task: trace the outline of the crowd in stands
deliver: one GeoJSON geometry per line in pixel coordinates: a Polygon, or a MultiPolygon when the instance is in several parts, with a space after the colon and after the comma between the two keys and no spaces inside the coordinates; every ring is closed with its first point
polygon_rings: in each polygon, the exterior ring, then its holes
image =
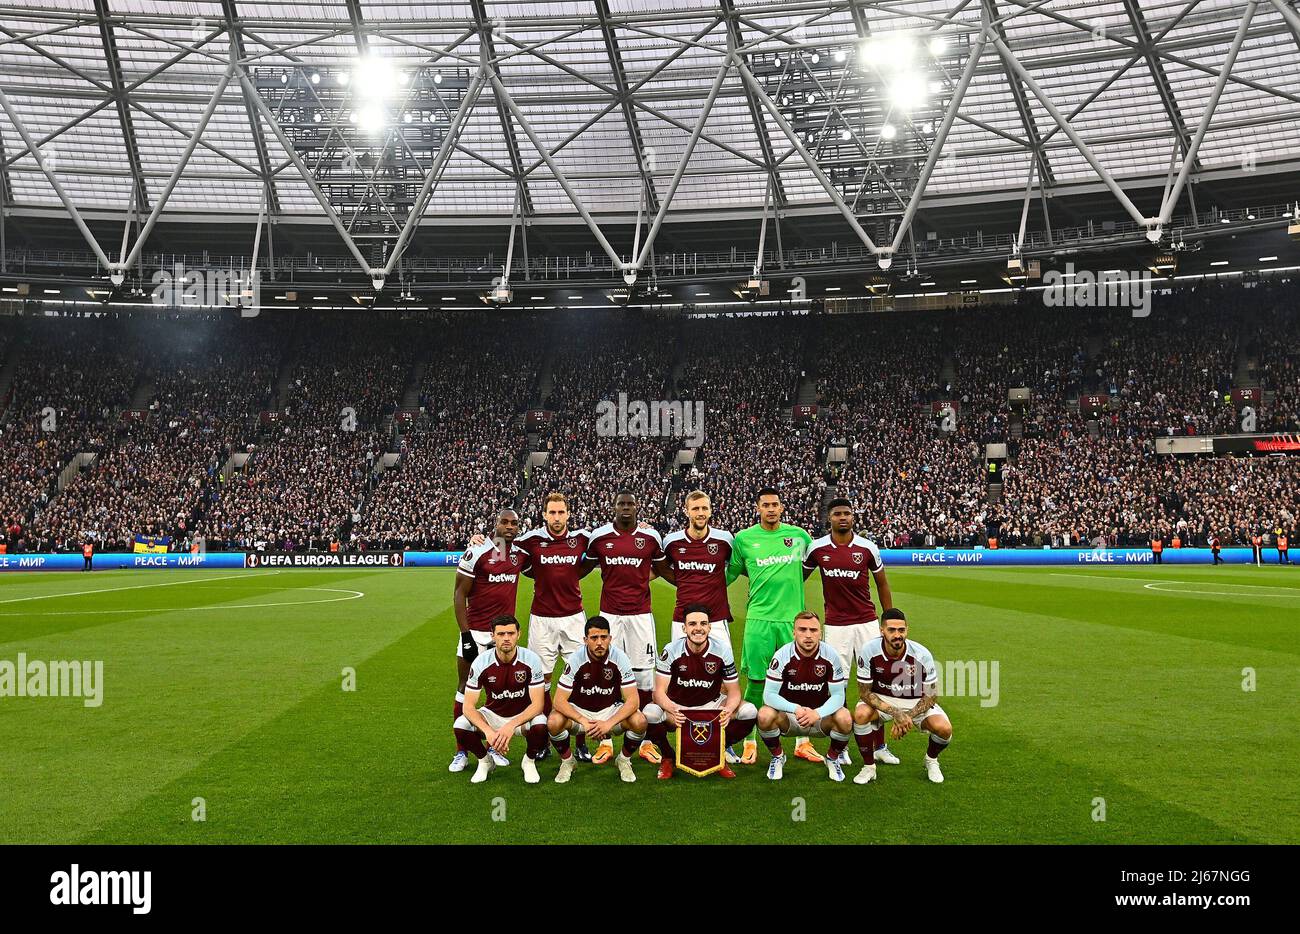
{"type": "Polygon", "coordinates": [[[887,545],[1036,545],[1143,544],[1155,536],[1199,544],[1293,527],[1300,512],[1300,458],[1158,457],[1153,437],[1242,432],[1250,414],[1258,431],[1298,430],[1300,420],[1300,288],[1262,283],[1254,289],[1205,287],[1157,297],[1147,318],[1120,311],[1018,307],[904,314],[674,317],[624,310],[538,314],[371,313],[332,317],[109,316],[102,320],[34,318],[0,329],[0,361],[17,357],[0,420],[0,511],[6,551],[129,546],[134,535],[168,535],[174,548],[418,548],[458,550],[504,506],[518,508],[525,528],[539,524],[542,498],[552,488],[568,495],[575,528],[610,522],[615,491],[633,489],[643,518],[664,532],[681,526],[684,495],[698,486],[712,494],[716,527],[737,530],[755,522],[754,493],[766,485],[782,491],[787,521],[820,531],[820,506],[831,493],[854,501],[861,530],[887,545]],[[619,401],[702,406],[702,438],[664,424],[645,436],[617,423],[619,401]],[[1000,501],[987,495],[983,445],[1004,440],[1009,448],[1000,501]],[[1091,392],[1109,397],[1096,421],[1074,401],[1091,392]],[[1231,392],[1245,381],[1261,396],[1244,414],[1231,392]],[[677,469],[674,455],[697,442],[693,462],[677,469]],[[810,402],[817,414],[794,419],[791,406],[810,402]],[[1027,403],[1008,402],[1007,391],[1028,388],[1027,403]],[[80,452],[93,455],[81,470],[69,466],[80,452]],[[827,453],[847,448],[842,464],[827,453]]]}

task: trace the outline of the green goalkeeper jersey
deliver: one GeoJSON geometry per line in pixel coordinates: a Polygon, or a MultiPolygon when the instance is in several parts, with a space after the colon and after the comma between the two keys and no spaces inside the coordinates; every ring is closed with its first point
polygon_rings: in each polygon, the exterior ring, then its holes
{"type": "Polygon", "coordinates": [[[728,585],[742,574],[749,578],[749,594],[746,618],[791,622],[796,614],[805,609],[803,561],[812,542],[811,535],[801,528],[783,523],[770,532],[758,523],[735,534],[731,555],[727,569],[728,585]]]}

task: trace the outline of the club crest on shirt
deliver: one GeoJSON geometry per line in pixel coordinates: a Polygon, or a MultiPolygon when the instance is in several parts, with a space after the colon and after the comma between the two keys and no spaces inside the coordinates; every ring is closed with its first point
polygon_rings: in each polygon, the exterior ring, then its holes
{"type": "Polygon", "coordinates": [[[828,667],[824,664],[815,664],[813,670],[816,677],[820,678],[825,676],[828,667]]]}
{"type": "Polygon", "coordinates": [[[591,677],[591,672],[583,672],[582,677],[583,682],[590,681],[591,677]]]}
{"type": "Polygon", "coordinates": [[[793,537],[787,537],[783,539],[784,546],[788,548],[793,546],[793,537]]]}
{"type": "Polygon", "coordinates": [[[710,675],[714,675],[718,669],[718,663],[715,661],[706,661],[704,665],[706,672],[710,675]]]}
{"type": "Polygon", "coordinates": [[[635,545],[638,549],[644,549],[646,541],[644,538],[638,537],[634,539],[635,545]]]}
{"type": "Polygon", "coordinates": [[[524,683],[527,679],[528,672],[524,670],[519,670],[514,673],[516,682],[519,683],[524,683]]]}
{"type": "Polygon", "coordinates": [[[718,552],[718,547],[717,543],[709,543],[707,546],[707,552],[711,555],[716,555],[718,552]]]}
{"type": "Polygon", "coordinates": [[[571,548],[575,547],[577,543],[576,537],[571,537],[567,539],[567,546],[571,548]]]}
{"type": "Polygon", "coordinates": [[[915,664],[909,662],[906,666],[906,673],[909,678],[914,677],[915,673],[915,664]]]}
{"type": "Polygon", "coordinates": [[[511,564],[517,566],[519,562],[519,556],[516,554],[510,554],[510,560],[511,564]]]}
{"type": "Polygon", "coordinates": [[[862,564],[863,560],[863,554],[859,552],[852,555],[853,560],[855,564],[862,564]]]}
{"type": "Polygon", "coordinates": [[[607,667],[604,671],[604,681],[611,681],[613,678],[613,671],[607,667]]]}

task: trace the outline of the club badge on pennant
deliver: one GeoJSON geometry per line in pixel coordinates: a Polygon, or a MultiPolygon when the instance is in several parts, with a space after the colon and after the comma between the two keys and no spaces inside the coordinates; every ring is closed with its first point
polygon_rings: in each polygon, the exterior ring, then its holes
{"type": "Polygon", "coordinates": [[[686,720],[678,730],[677,754],[676,761],[677,767],[696,777],[703,777],[721,769],[725,761],[724,732],[719,721],[721,711],[716,708],[694,710],[683,710],[686,720]]]}

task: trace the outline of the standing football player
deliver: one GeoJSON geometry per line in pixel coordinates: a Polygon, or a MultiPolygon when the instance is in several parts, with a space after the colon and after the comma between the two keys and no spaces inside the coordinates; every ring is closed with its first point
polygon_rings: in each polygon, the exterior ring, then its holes
{"type": "MultiPolygon", "coordinates": [[[[761,489],[756,498],[759,523],[736,533],[726,576],[728,585],[742,574],[749,578],[749,592],[743,639],[741,666],[748,678],[744,697],[756,708],[762,704],[766,672],[776,651],[793,639],[793,618],[805,609],[803,562],[813,539],[805,530],[782,522],[783,508],[779,492],[771,487],[761,489]]],[[[809,761],[821,762],[822,758],[806,737],[796,742],[794,755],[809,761]]],[[[746,737],[739,761],[745,764],[757,762],[757,737],[746,737]]]]}
{"type": "Polygon", "coordinates": [[[555,779],[556,783],[568,783],[576,762],[569,749],[569,730],[580,731],[603,742],[617,733],[624,733],[622,752],[615,760],[622,781],[635,782],[631,754],[645,738],[646,719],[639,709],[639,699],[636,682],[628,656],[618,647],[612,646],[609,622],[598,614],[586,621],[583,645],[569,656],[560,678],[548,724],[551,741],[560,755],[560,765],[555,779]]]}
{"type": "MultiPolygon", "coordinates": [[[[651,701],[657,638],[649,583],[664,559],[661,537],[653,528],[638,526],[638,499],[630,490],[622,489],[614,497],[614,521],[592,530],[583,566],[583,575],[598,567],[602,573],[600,612],[610,623],[612,640],[629,658],[637,684],[642,710],[651,701]]],[[[612,740],[602,742],[592,759],[597,765],[613,756],[612,740]]],[[[639,755],[650,762],[659,763],[659,750],[648,741],[642,744],[639,755]]]]}
{"type": "Polygon", "coordinates": [[[519,623],[513,616],[502,614],[490,621],[494,647],[479,654],[473,662],[464,689],[464,711],[454,724],[458,742],[480,760],[471,782],[482,783],[506,756],[512,736],[526,736],[527,751],[520,765],[526,782],[534,785],[540,781],[536,763],[547,743],[546,718],[542,712],[544,690],[540,658],[526,648],[518,647],[519,623]],[[477,706],[480,692],[485,693],[485,704],[481,709],[477,706]]]}
{"type": "MultiPolygon", "coordinates": [[[[851,669],[859,660],[866,645],[880,635],[876,607],[872,600],[871,583],[874,578],[882,610],[893,607],[892,596],[880,552],[875,543],[855,533],[852,504],[846,498],[831,500],[827,510],[830,533],[813,541],[803,566],[805,579],[820,568],[826,618],[824,638],[851,669]]],[[[899,760],[884,744],[875,751],[875,761],[898,765],[899,760]]],[[[845,747],[841,765],[850,765],[851,759],[845,747]]]]}
{"type": "MultiPolygon", "coordinates": [[[[738,675],[730,643],[711,637],[710,608],[700,603],[686,607],[684,615],[685,636],[669,643],[659,656],[655,673],[654,702],[644,709],[650,735],[663,756],[656,778],[670,779],[674,771],[672,748],[668,741],[668,734],[677,730],[685,721],[683,709],[720,708],[719,726],[724,730],[724,742],[730,744],[751,731],[757,719],[757,708],[743,699],[738,683],[738,675]]],[[[725,764],[720,773],[724,779],[735,778],[735,772],[725,764]]]]}
{"type": "MultiPolygon", "coordinates": [[[[518,537],[517,543],[529,556],[530,568],[527,574],[535,580],[529,619],[528,647],[541,657],[547,691],[544,711],[549,715],[552,709],[550,690],[557,659],[566,658],[583,645],[585,617],[580,586],[589,533],[586,529],[573,530],[569,528],[569,506],[565,496],[557,491],[546,494],[543,506],[543,524],[518,537]]],[[[579,732],[574,753],[581,762],[591,759],[583,733],[579,732]]]]}
{"type": "MultiPolygon", "coordinates": [[[[457,650],[458,686],[454,704],[453,721],[459,720],[463,713],[464,691],[472,665],[480,651],[494,644],[490,625],[494,618],[505,615],[513,618],[516,610],[519,575],[529,567],[527,553],[515,545],[519,524],[517,512],[506,508],[497,515],[493,540],[485,541],[467,550],[459,562],[453,599],[454,613],[460,632],[457,650]]],[[[456,752],[449,766],[450,772],[460,772],[468,765],[468,757],[458,732],[456,752]]]]}
{"type": "Polygon", "coordinates": [[[944,778],[937,759],[951,741],[952,726],[946,714],[937,702],[938,672],[931,652],[922,645],[907,638],[908,628],[904,613],[896,607],[883,612],[880,622],[882,635],[865,646],[858,670],[860,700],[854,711],[854,732],[863,755],[864,766],[854,783],[865,784],[876,778],[876,764],[866,751],[880,744],[880,720],[891,722],[891,738],[900,739],[916,727],[930,735],[924,762],[925,770],[930,782],[941,783],[944,778]]]}
{"type": "Polygon", "coordinates": [[[847,673],[845,663],[833,647],[822,639],[821,620],[814,611],[806,610],[797,615],[793,623],[794,640],[776,651],[767,673],[764,692],[764,705],[758,711],[757,723],[759,734],[772,755],[767,777],[772,780],[782,779],[786,757],[781,741],[781,735],[810,736],[831,736],[831,742],[825,761],[831,781],[842,782],[845,778],[839,756],[847,746],[853,727],[853,718],[845,704],[847,673]]]}
{"type": "Polygon", "coordinates": [[[733,549],[733,536],[729,532],[712,528],[709,523],[712,515],[710,497],[699,489],[686,495],[684,512],[687,518],[687,528],[670,533],[664,539],[663,548],[666,556],[661,576],[676,587],[677,595],[670,632],[670,642],[684,636],[683,614],[686,606],[698,603],[710,607],[711,635],[721,641],[730,642],[729,628],[731,613],[728,600],[726,570],[733,549]]]}

